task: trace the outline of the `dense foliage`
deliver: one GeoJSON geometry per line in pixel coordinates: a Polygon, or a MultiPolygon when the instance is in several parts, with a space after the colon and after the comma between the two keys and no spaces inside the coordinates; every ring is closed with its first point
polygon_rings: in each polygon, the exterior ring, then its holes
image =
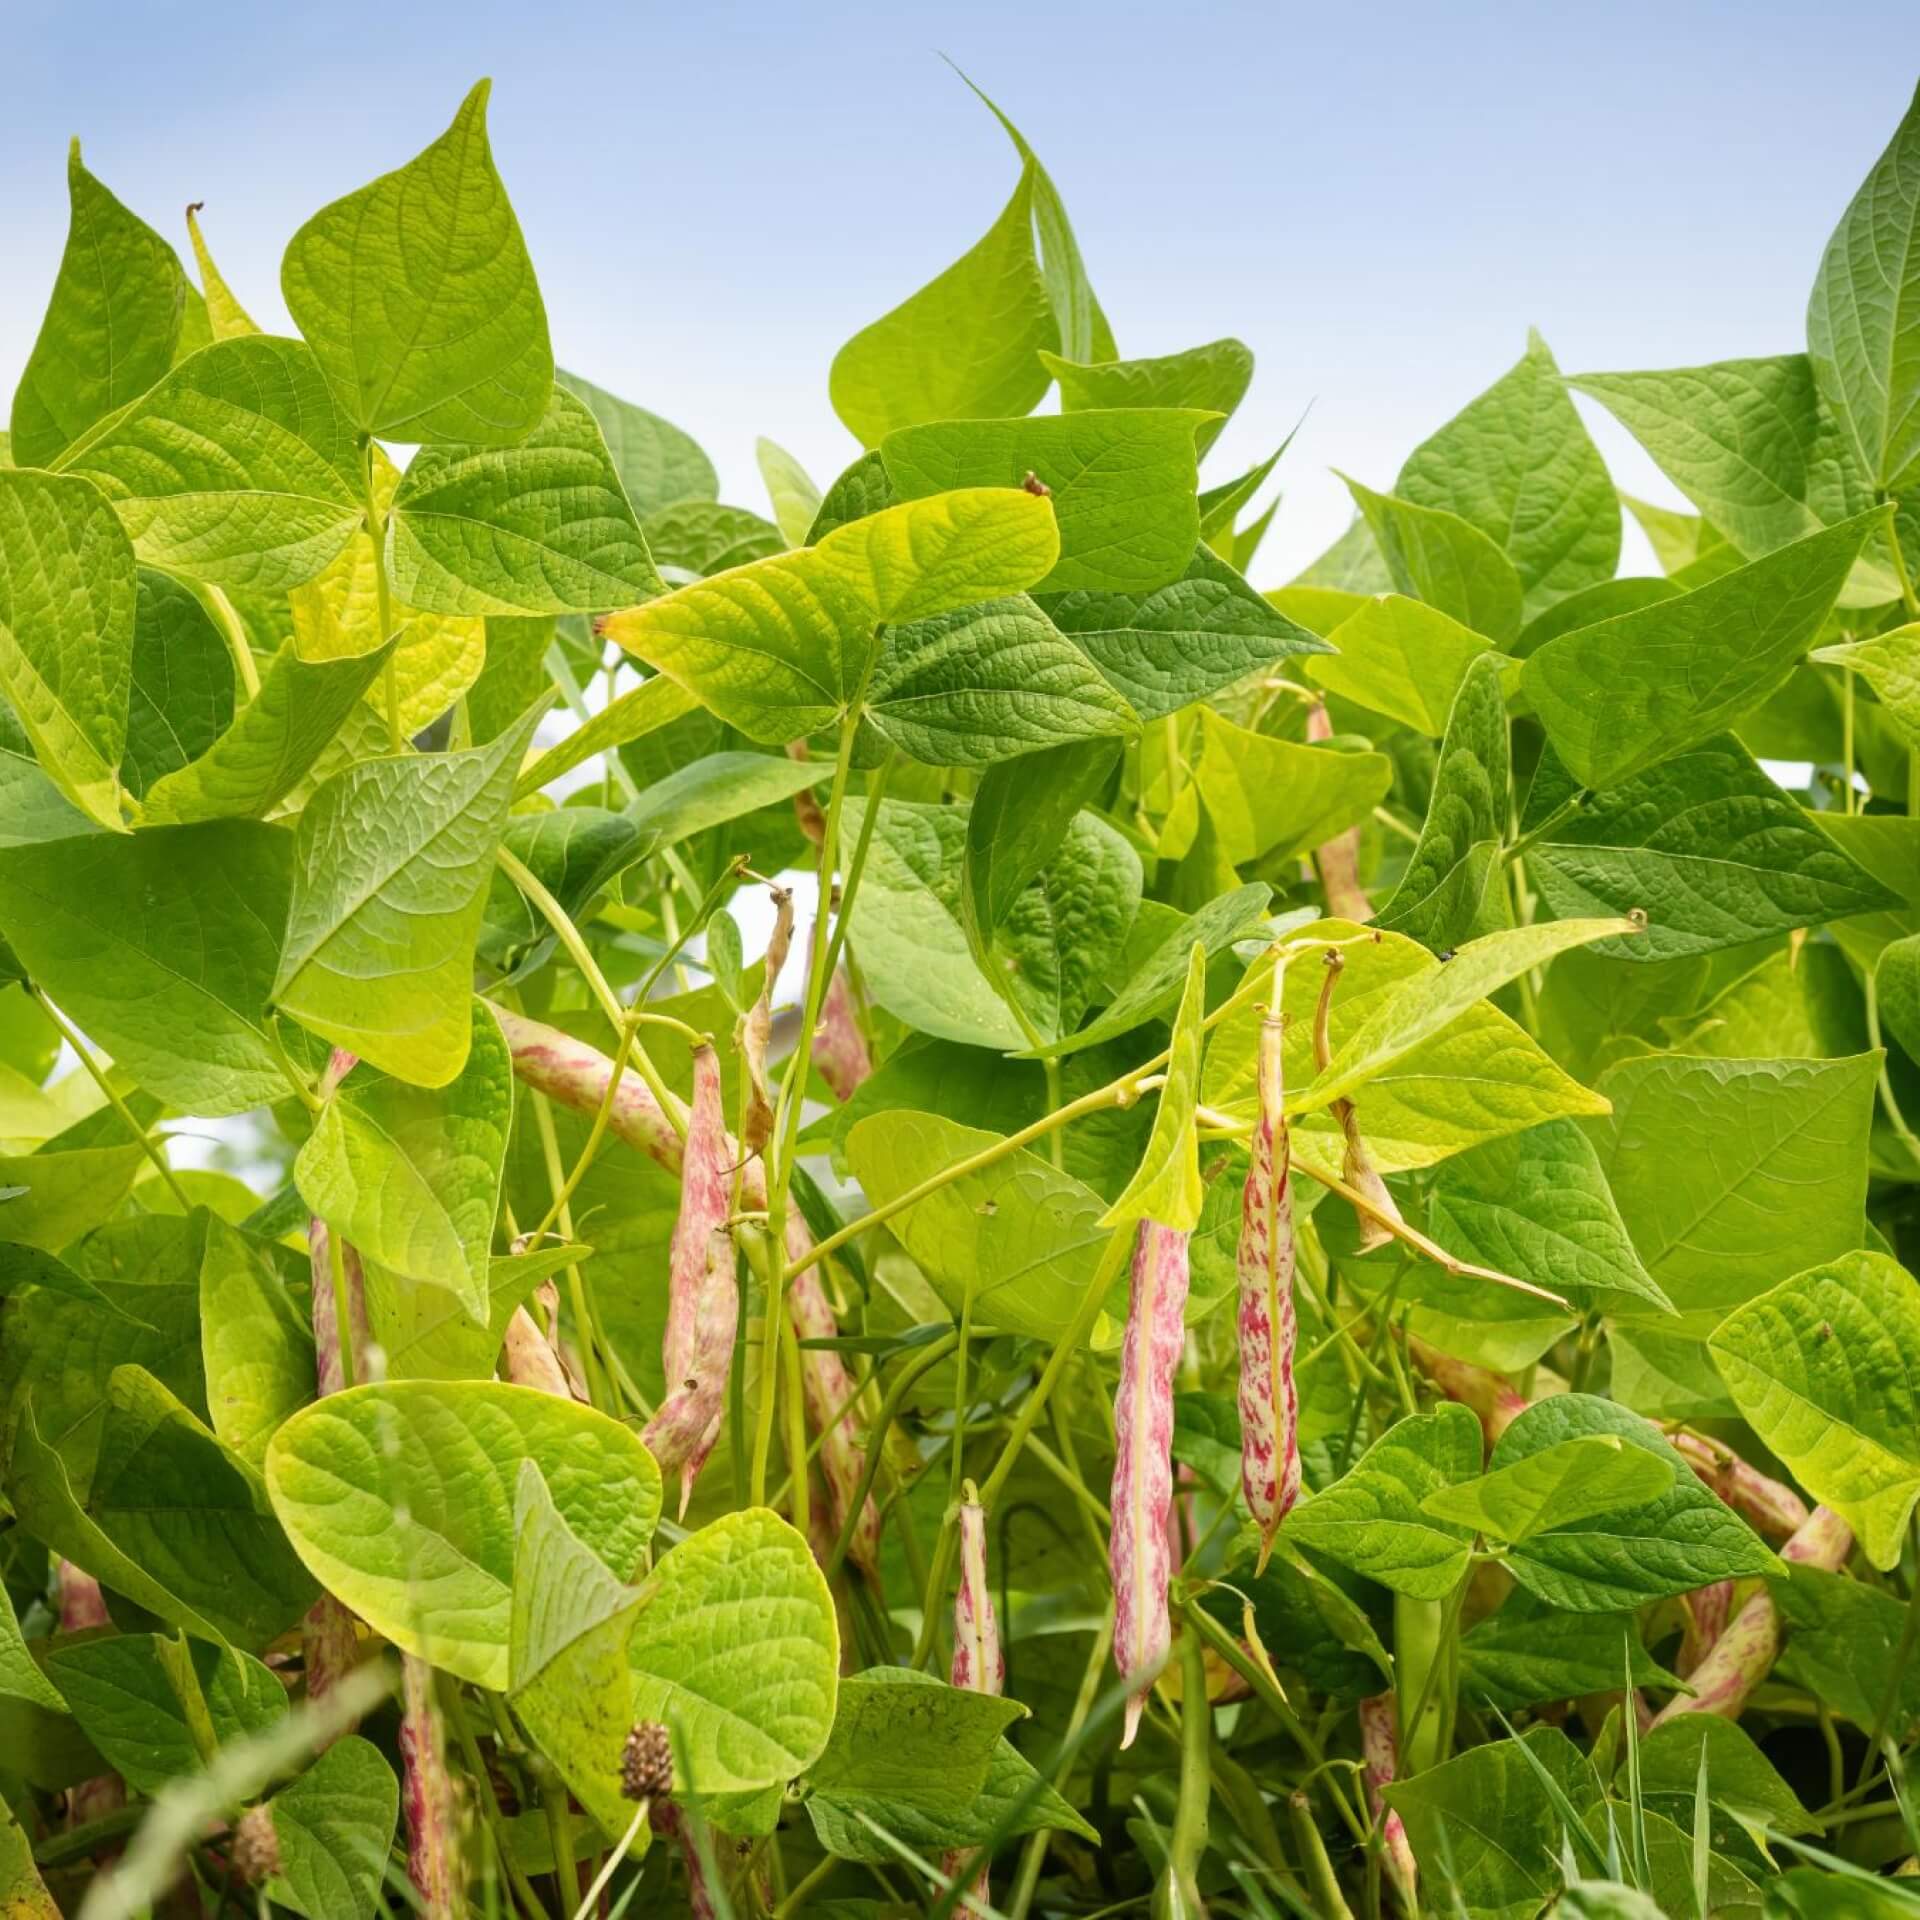
{"type": "Polygon", "coordinates": [[[1269,472],[1200,475],[1253,370],[1238,341],[1123,360],[1050,177],[1017,131],[1014,196],[977,245],[837,354],[831,399],[863,451],[827,489],[761,442],[771,516],[718,502],[714,467],[686,432],[556,366],[530,255],[487,146],[483,85],[431,147],[301,226],[282,267],[296,339],[260,332],[187,216],[197,275],[71,155],[72,232],[0,455],[0,1571],[0,1912],[87,1915],[1009,1914],[1870,1914],[1914,1905],[1894,1869],[1920,1850],[1906,1757],[1920,1730],[1920,1291],[1914,1281],[1920,1068],[1920,102],[1844,214],[1814,280],[1805,353],[1564,380],[1544,341],[1436,432],[1298,580],[1256,591],[1269,472]],[[1624,422],[1696,512],[1620,499],[1568,389],[1624,422]],[[1624,505],[1666,572],[1618,578],[1624,505]],[[224,1169],[179,1163],[216,1121],[224,1169]]]}

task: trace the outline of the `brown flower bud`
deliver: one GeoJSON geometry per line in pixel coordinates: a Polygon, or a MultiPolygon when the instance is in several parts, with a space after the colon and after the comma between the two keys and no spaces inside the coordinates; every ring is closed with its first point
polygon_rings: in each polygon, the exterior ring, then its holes
{"type": "Polygon", "coordinates": [[[239,1879],[248,1887],[257,1887],[283,1872],[283,1864],[277,1834],[270,1809],[263,1804],[247,1808],[234,1826],[231,1850],[233,1868],[239,1879]]]}
{"type": "Polygon", "coordinates": [[[622,1755],[621,1785],[623,1796],[635,1802],[666,1798],[671,1794],[673,1781],[671,1741],[666,1727],[659,1722],[643,1721],[635,1724],[628,1735],[622,1755]]]}

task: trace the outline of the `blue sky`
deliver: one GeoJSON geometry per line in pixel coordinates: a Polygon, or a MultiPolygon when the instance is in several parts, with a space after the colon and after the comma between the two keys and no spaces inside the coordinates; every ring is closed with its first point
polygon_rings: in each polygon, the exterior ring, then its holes
{"type": "MultiPolygon", "coordinates": [[[[1534,323],[1569,370],[1671,365],[1800,346],[1806,291],[1829,229],[1900,116],[1914,82],[1911,0],[1855,0],[1840,12],[1769,0],[1593,6],[1377,1],[1372,7],[981,0],[964,7],[700,4],[260,4],[260,0],[4,0],[10,82],[0,141],[9,266],[0,307],[0,382],[24,362],[63,239],[63,143],[77,131],[96,172],[184,248],[179,209],[197,198],[225,274],[264,321],[284,325],[276,278],[284,240],[315,207],[405,159],[442,128],[472,78],[493,75],[493,142],[539,267],[562,362],[687,426],[714,454],[729,498],[764,509],[751,451],[757,431],[785,442],[824,480],[855,450],[826,404],[826,367],[837,344],[972,243],[1010,192],[1016,168],[1001,132],[937,57],[947,51],[1019,120],[1061,186],[1124,354],[1160,353],[1235,332],[1259,357],[1253,394],[1209,464],[1220,475],[1263,455],[1312,406],[1283,470],[1286,503],[1255,578],[1273,585],[1326,544],[1348,514],[1333,465],[1385,486],[1408,449],[1516,357],[1534,323]]],[[[1601,421],[1596,431],[1624,486],[1675,499],[1622,436],[1601,421]]]]}

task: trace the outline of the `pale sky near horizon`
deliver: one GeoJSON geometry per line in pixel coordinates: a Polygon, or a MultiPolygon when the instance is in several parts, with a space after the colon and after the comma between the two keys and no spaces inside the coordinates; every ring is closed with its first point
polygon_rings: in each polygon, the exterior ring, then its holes
{"type": "MultiPolygon", "coordinates": [[[[472,79],[491,73],[493,145],[537,262],[561,362],[678,422],[708,447],[729,499],[765,511],[752,444],[764,432],[792,449],[823,484],[857,450],[827,405],[826,370],[837,345],[965,250],[1004,204],[1017,169],[1004,135],[937,56],[950,53],[1021,125],[1060,185],[1124,355],[1164,353],[1232,332],[1256,350],[1255,387],[1207,467],[1219,479],[1263,456],[1311,409],[1276,478],[1286,498],[1254,579],[1276,585],[1339,533],[1350,511],[1333,466],[1386,487],[1409,449],[1515,359],[1536,324],[1568,371],[1673,365],[1801,347],[1806,292],[1828,233],[1911,97],[1920,50],[1911,4],[1866,0],[1842,9],[1625,0],[1605,10],[1464,0],[1449,9],[1385,0],[1367,9],[1200,0],[1186,6],[983,0],[967,7],[586,4],[540,10],[499,0],[288,7],[241,0],[0,0],[12,73],[0,141],[8,268],[0,298],[0,392],[8,391],[30,347],[64,237],[64,143],[78,132],[91,168],[186,252],[180,208],[197,198],[221,269],[265,325],[285,327],[277,267],[287,237],[318,206],[406,159],[442,129],[472,79]]],[[[1679,504],[1630,440],[1587,409],[1620,485],[1679,504]]]]}

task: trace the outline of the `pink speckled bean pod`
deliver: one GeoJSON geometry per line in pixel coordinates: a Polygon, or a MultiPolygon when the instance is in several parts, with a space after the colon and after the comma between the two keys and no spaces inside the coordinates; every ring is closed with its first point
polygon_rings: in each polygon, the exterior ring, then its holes
{"type": "Polygon", "coordinates": [[[1407,1912],[1416,1912],[1417,1865],[1401,1815],[1384,1807],[1380,1791],[1396,1779],[1398,1760],[1398,1717],[1395,1696],[1390,1692],[1361,1700],[1358,1710],[1368,1803],[1379,1826],[1387,1866],[1407,1912]]]}
{"type": "Polygon", "coordinates": [[[682,1162],[680,1207],[670,1245],[670,1294],[662,1351],[666,1397],[642,1437],[666,1474],[681,1473],[680,1512],[684,1514],[694,1481],[717,1436],[733,1354],[738,1298],[729,1226],[732,1143],[726,1130],[719,1059],[715,1048],[703,1044],[693,1055],[693,1099],[682,1162]]]}
{"type": "Polygon", "coordinates": [[[772,1090],[767,1073],[767,1058],[771,1037],[773,999],[790,945],[794,920],[792,896],[788,889],[770,889],[777,914],[765,958],[761,991],[738,1025],[737,1040],[746,1074],[748,1099],[743,1124],[743,1137],[747,1153],[756,1155],[763,1151],[772,1136],[775,1116],[772,1090]]]}
{"type": "Polygon", "coordinates": [[[1762,1536],[1778,1542],[1792,1537],[1809,1519],[1809,1508],[1793,1489],[1759,1471],[1723,1444],[1683,1429],[1668,1436],[1700,1479],[1762,1536]]]}
{"type": "Polygon", "coordinates": [[[1283,1110],[1283,1026],[1279,1003],[1280,972],[1276,969],[1275,1001],[1261,1027],[1259,1046],[1260,1119],[1252,1139],[1237,1256],[1238,1282],[1239,1407],[1242,1431],[1242,1487],[1251,1515],[1262,1533],[1258,1570],[1264,1570],[1275,1536],[1299,1493],[1298,1404],[1294,1367],[1296,1323],[1293,1290],[1296,1247],[1289,1176],[1291,1136],[1283,1110]]]}
{"type": "MultiPolygon", "coordinates": [[[[613,1067],[608,1057],[590,1045],[503,1007],[494,1007],[520,1080],[551,1099],[590,1116],[599,1111],[613,1067]]],[[[816,1425],[824,1429],[820,1460],[839,1520],[843,1520],[861,1476],[864,1458],[859,1422],[853,1405],[853,1381],[837,1352],[804,1348],[801,1356],[807,1403],[816,1425]]],[[[615,1135],[671,1172],[680,1173],[684,1160],[680,1134],[638,1075],[627,1072],[616,1089],[608,1126],[615,1135]]],[[[810,1268],[791,1283],[788,1293],[788,1316],[801,1339],[837,1336],[837,1319],[820,1284],[818,1268],[810,1268]]],[[[878,1510],[868,1498],[849,1548],[856,1563],[871,1573],[877,1567],[880,1530],[878,1510]]],[[[747,1208],[765,1207],[765,1170],[757,1158],[747,1161],[742,1178],[742,1201],[747,1208]]],[[[790,1263],[811,1251],[812,1237],[797,1209],[789,1210],[786,1239],[790,1263]]],[[[729,1158],[737,1151],[728,1139],[729,1158]]]]}
{"type": "Polygon", "coordinates": [[[1189,1285],[1188,1234],[1145,1220],[1138,1230],[1131,1273],[1130,1299],[1115,1406],[1116,1455],[1111,1490],[1110,1568],[1115,1598],[1114,1656],[1117,1670],[1129,1686],[1122,1746],[1131,1745],[1151,1687],[1172,1646],[1167,1594],[1171,1572],[1170,1516],[1172,1495],[1173,1380],[1184,1342],[1184,1309],[1189,1285]]]}
{"type": "MultiPolygon", "coordinates": [[[[959,1574],[954,1604],[954,1650],[949,1671],[952,1686],[998,1696],[1005,1690],[1006,1665],[988,1576],[986,1518],[971,1480],[965,1484],[958,1520],[959,1574]]],[[[990,1873],[984,1863],[969,1890],[983,1907],[990,1904],[990,1873]]],[[[950,1878],[962,1871],[972,1849],[955,1849],[945,1853],[941,1866],[950,1878]]]]}
{"type": "Polygon", "coordinates": [[[573,1386],[550,1339],[525,1307],[519,1307],[510,1318],[503,1343],[502,1370],[507,1382],[528,1387],[565,1399],[574,1399],[573,1386]]]}
{"type": "MultiPolygon", "coordinates": [[[[1711,1713],[1736,1719],[1754,1688],[1768,1675],[1779,1650],[1779,1617],[1770,1593],[1764,1586],[1748,1599],[1687,1678],[1695,1693],[1675,1696],[1654,1719],[1657,1725],[1690,1713],[1711,1713]]],[[[1853,1534],[1845,1522],[1831,1510],[1821,1505],[1781,1550],[1782,1559],[1831,1572],[1843,1567],[1853,1548],[1853,1534]]]]}
{"type": "MultiPolygon", "coordinates": [[[[308,1698],[323,1698],[353,1668],[359,1655],[355,1615],[333,1594],[323,1592],[301,1623],[303,1662],[308,1698]]],[[[344,1378],[340,1333],[332,1275],[328,1229],[317,1217],[310,1220],[308,1233],[312,1290],[312,1320],[315,1339],[317,1392],[323,1397],[343,1389],[344,1378]]],[[[368,1353],[371,1342],[366,1306],[364,1275],[357,1251],[345,1241],[341,1247],[352,1350],[357,1360],[368,1353]]],[[[335,1063],[346,1062],[332,1078],[337,1081],[352,1064],[352,1057],[335,1052],[335,1063]]]]}
{"type": "Polygon", "coordinates": [[[815,1037],[812,1060],[838,1101],[846,1102],[874,1070],[871,1052],[860,1024],[849,978],[844,968],[837,968],[827,984],[815,1037]]]}
{"type": "MultiPolygon", "coordinates": [[[[55,1566],[58,1602],[58,1624],[62,1635],[112,1626],[111,1619],[99,1582],[72,1561],[56,1557],[55,1566]]],[[[118,1810],[127,1802],[124,1784],[118,1773],[110,1772],[74,1784],[67,1793],[67,1815],[70,1826],[79,1827],[118,1810]]]]}
{"type": "Polygon", "coordinates": [[[732,1235],[724,1224],[710,1234],[704,1257],[693,1346],[683,1363],[685,1369],[646,1428],[642,1439],[667,1472],[677,1465],[680,1473],[679,1514],[684,1517],[695,1480],[714,1446],[724,1414],[726,1391],[733,1358],[739,1300],[732,1235]]]}
{"type": "Polygon", "coordinates": [[[445,1761],[443,1723],[433,1693],[431,1664],[413,1655],[402,1656],[402,1716],[397,1737],[402,1763],[402,1808],[408,1836],[408,1875],[417,1895],[424,1920],[456,1920],[466,1912],[453,1786],[445,1761]]]}

